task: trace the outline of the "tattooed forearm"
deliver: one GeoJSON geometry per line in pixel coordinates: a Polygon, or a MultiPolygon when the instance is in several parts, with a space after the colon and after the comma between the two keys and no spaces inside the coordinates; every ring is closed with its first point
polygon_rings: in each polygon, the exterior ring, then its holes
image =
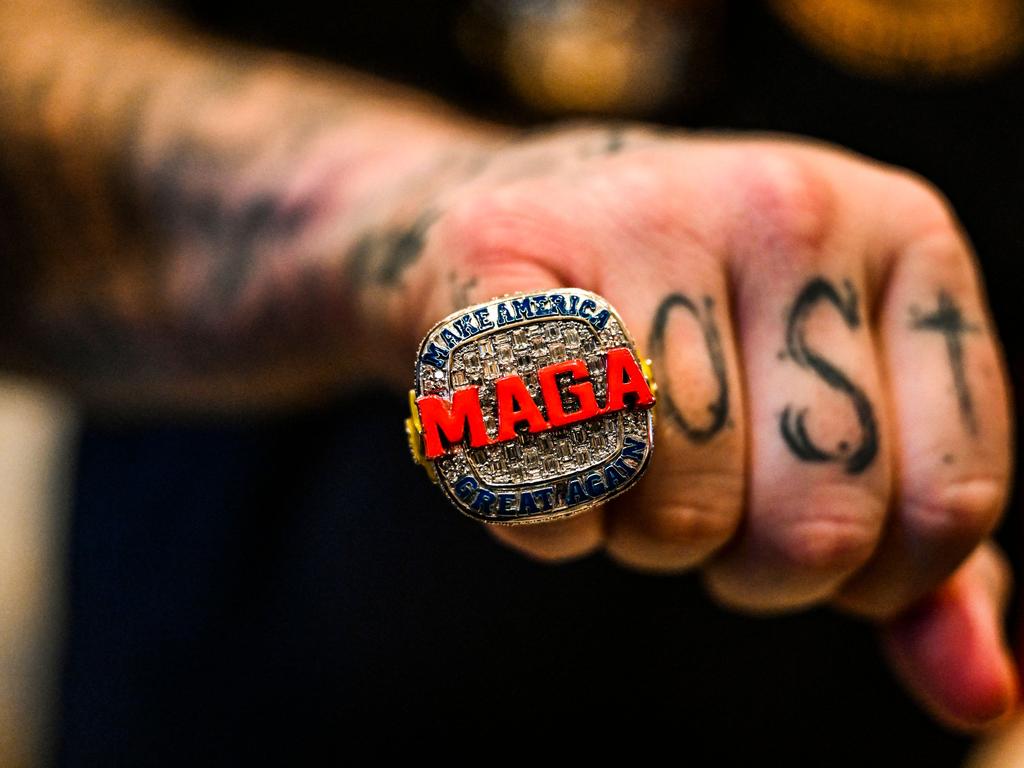
{"type": "Polygon", "coordinates": [[[692,423],[673,399],[667,364],[663,365],[660,375],[661,380],[660,407],[662,414],[690,440],[696,443],[705,443],[712,439],[727,423],[729,411],[729,392],[725,362],[718,329],[714,319],[714,301],[709,297],[704,297],[701,307],[682,293],[671,293],[662,300],[655,313],[649,344],[654,360],[665,361],[673,352],[666,340],[668,325],[674,310],[682,310],[690,314],[700,325],[711,367],[717,387],[717,396],[707,407],[710,418],[704,423],[692,423]]]}
{"type": "Polygon", "coordinates": [[[961,419],[966,429],[972,434],[977,434],[978,427],[971,392],[967,381],[964,358],[964,338],[966,334],[979,332],[979,328],[965,321],[961,308],[945,290],[939,292],[937,309],[924,315],[916,306],[911,308],[911,327],[917,330],[939,333],[944,337],[957,401],[961,419]]]}
{"type": "Polygon", "coordinates": [[[804,326],[810,312],[822,301],[829,303],[839,314],[848,328],[857,329],[861,323],[856,290],[849,281],[844,281],[842,294],[834,284],[823,278],[816,278],[804,286],[789,313],[786,334],[786,352],[788,357],[798,365],[811,371],[830,387],[848,397],[854,409],[861,432],[861,442],[854,447],[842,441],[833,449],[823,447],[812,439],[808,431],[806,421],[809,409],[787,405],[780,416],[780,428],[783,439],[794,455],[801,460],[811,462],[841,462],[849,474],[859,474],[871,465],[878,452],[878,431],[873,407],[861,388],[852,382],[847,375],[812,347],[805,337],[804,326]]]}
{"type": "Polygon", "coordinates": [[[387,228],[366,233],[356,242],[348,257],[348,273],[350,285],[360,287],[370,283],[386,286],[395,286],[400,282],[404,272],[418,260],[424,247],[427,233],[437,217],[436,211],[429,209],[414,220],[412,224],[406,227],[387,228]]]}
{"type": "MultiPolygon", "coordinates": [[[[353,321],[337,322],[363,287],[397,292],[418,260],[437,212],[430,206],[433,193],[457,174],[478,173],[491,138],[428,100],[358,75],[277,54],[226,46],[143,11],[134,17],[105,13],[101,3],[52,0],[33,4],[0,5],[0,198],[17,202],[0,210],[0,232],[9,233],[0,256],[5,315],[0,344],[17,347],[17,359],[5,353],[3,364],[77,380],[113,372],[144,378],[186,376],[219,368],[237,371],[240,357],[296,350],[295,341],[317,331],[309,313],[319,314],[320,336],[330,330],[357,352],[353,321]]],[[[359,318],[379,327],[386,317],[359,318]]]]}

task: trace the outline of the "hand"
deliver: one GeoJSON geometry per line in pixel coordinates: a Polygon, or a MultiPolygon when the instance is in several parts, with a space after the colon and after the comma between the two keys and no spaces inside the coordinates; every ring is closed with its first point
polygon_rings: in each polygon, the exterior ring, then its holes
{"type": "Polygon", "coordinates": [[[699,568],[711,595],[724,605],[748,612],[792,611],[823,602],[878,622],[897,671],[930,710],[947,723],[970,729],[1002,716],[1016,700],[1016,673],[1001,636],[1000,617],[1009,570],[988,539],[1005,504],[1011,462],[1009,405],[1000,349],[971,250],[940,194],[908,173],[812,143],[771,138],[747,140],[619,130],[572,129],[530,139],[491,154],[473,176],[441,196],[422,235],[422,258],[409,272],[403,305],[415,338],[452,310],[508,292],[578,286],[602,294],[617,308],[644,353],[652,357],[659,390],[656,447],[650,471],[633,490],[596,511],[545,525],[491,529],[503,542],[536,558],[561,561],[603,548],[624,565],[660,572],[699,568]]]}

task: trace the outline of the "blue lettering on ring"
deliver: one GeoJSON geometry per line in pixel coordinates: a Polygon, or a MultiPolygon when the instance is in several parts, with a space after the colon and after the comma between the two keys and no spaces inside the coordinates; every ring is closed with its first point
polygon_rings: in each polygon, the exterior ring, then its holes
{"type": "Polygon", "coordinates": [[[469,497],[478,489],[478,483],[472,476],[463,476],[454,484],[454,491],[459,498],[468,501],[469,497]]]}
{"type": "Polygon", "coordinates": [[[476,497],[471,504],[471,508],[485,514],[491,514],[490,506],[497,498],[495,494],[488,490],[483,488],[479,488],[476,497]]]}
{"type": "Polygon", "coordinates": [[[552,501],[554,494],[554,487],[546,487],[544,488],[533,490],[533,497],[541,499],[545,511],[551,510],[553,505],[552,501]]]}
{"type": "Polygon", "coordinates": [[[453,349],[459,342],[459,339],[450,329],[446,328],[442,330],[440,335],[449,350],[453,349]]]}
{"type": "Polygon", "coordinates": [[[630,436],[625,436],[621,456],[631,459],[637,463],[641,462],[646,451],[646,444],[630,436]]]}
{"type": "Polygon", "coordinates": [[[479,329],[474,326],[470,315],[467,313],[452,323],[453,327],[460,331],[464,339],[468,339],[477,333],[479,329]]]}
{"type": "Polygon", "coordinates": [[[545,295],[535,295],[530,298],[533,305],[535,316],[540,317],[545,317],[554,314],[555,310],[548,305],[549,297],[545,295]]]}
{"type": "Polygon", "coordinates": [[[607,490],[603,482],[600,474],[594,473],[587,476],[585,480],[585,489],[588,496],[595,498],[604,494],[607,490]]]}
{"type": "Polygon", "coordinates": [[[508,305],[504,302],[500,302],[497,307],[497,325],[500,327],[515,321],[515,318],[508,308],[508,305]]]}
{"type": "Polygon", "coordinates": [[[448,356],[448,351],[440,347],[432,341],[420,359],[425,364],[431,365],[438,369],[443,367],[448,356]]]}
{"type": "Polygon", "coordinates": [[[535,513],[539,510],[536,505],[532,494],[528,491],[522,493],[520,498],[519,507],[520,516],[528,516],[535,513]]]}
{"type": "Polygon", "coordinates": [[[476,310],[472,313],[480,330],[486,330],[494,328],[494,324],[490,321],[488,308],[484,307],[476,310]]]}
{"type": "Polygon", "coordinates": [[[531,320],[534,316],[529,297],[521,299],[513,299],[511,302],[516,318],[521,319],[526,318],[531,320]]]}
{"type": "Polygon", "coordinates": [[[588,498],[579,479],[574,478],[568,482],[566,501],[567,506],[574,506],[587,500],[588,498]]]}

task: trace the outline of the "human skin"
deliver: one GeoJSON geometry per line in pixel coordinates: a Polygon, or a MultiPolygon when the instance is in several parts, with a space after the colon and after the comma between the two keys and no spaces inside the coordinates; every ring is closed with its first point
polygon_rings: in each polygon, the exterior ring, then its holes
{"type": "Polygon", "coordinates": [[[1000,627],[1009,569],[989,539],[1005,504],[1012,459],[1008,394],[1001,352],[970,247],[942,196],[917,177],[834,148],[790,137],[684,133],[629,125],[568,124],[526,134],[472,120],[421,96],[314,62],[218,43],[154,14],[111,13],[100,4],[15,1],[0,7],[0,215],[4,365],[63,385],[96,408],[139,414],[253,410],[315,402],[370,376],[406,390],[416,344],[432,323],[452,310],[508,292],[577,286],[609,299],[653,363],[659,385],[656,449],[650,470],[633,490],[603,507],[553,524],[491,529],[500,540],[532,557],[559,562],[602,549],[623,566],[654,571],[699,570],[713,599],[739,611],[773,614],[825,603],[875,623],[895,671],[928,710],[954,728],[979,729],[1007,715],[1017,700],[1016,672],[1000,627]]]}

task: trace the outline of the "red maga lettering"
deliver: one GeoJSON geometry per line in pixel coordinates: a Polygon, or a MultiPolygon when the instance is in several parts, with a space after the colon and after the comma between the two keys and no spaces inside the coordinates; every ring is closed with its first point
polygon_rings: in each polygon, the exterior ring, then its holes
{"type": "Polygon", "coordinates": [[[421,420],[426,458],[435,459],[445,454],[451,446],[465,440],[468,425],[470,447],[479,447],[515,439],[517,426],[525,422],[529,432],[535,433],[590,419],[630,407],[645,408],[654,405],[654,396],[634,354],[628,347],[616,347],[606,353],[607,399],[603,407],[598,405],[586,361],[573,359],[543,367],[536,372],[547,417],[542,413],[521,377],[513,375],[500,378],[494,383],[498,428],[495,440],[487,434],[479,396],[479,385],[471,385],[455,391],[450,402],[437,395],[422,396],[416,400],[421,420]],[[562,399],[563,391],[573,396],[580,406],[566,413],[562,399]]]}

